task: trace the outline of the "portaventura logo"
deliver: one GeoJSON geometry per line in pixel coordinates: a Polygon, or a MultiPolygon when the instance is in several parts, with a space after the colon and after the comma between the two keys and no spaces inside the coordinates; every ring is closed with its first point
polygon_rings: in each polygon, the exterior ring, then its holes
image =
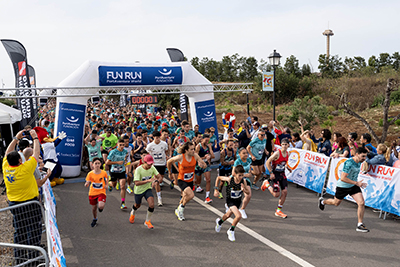
{"type": "Polygon", "coordinates": [[[165,67],[162,71],[158,70],[159,73],[166,76],[171,74],[172,72],[172,68],[169,72],[165,67]]]}
{"type": "Polygon", "coordinates": [[[74,119],[76,118],[73,116],[71,116],[71,118],[66,117],[66,118],[69,122],[74,123],[78,122],[79,118],[74,119]]]}
{"type": "Polygon", "coordinates": [[[208,111],[205,113],[203,114],[207,117],[209,117],[213,116],[214,113],[210,111],[208,111]]]}

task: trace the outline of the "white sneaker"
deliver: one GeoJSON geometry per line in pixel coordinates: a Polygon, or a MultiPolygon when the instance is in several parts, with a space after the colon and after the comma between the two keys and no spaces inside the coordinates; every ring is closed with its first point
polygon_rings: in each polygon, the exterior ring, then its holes
{"type": "Polygon", "coordinates": [[[221,228],[221,225],[218,224],[220,223],[218,223],[220,219],[221,218],[217,218],[216,221],[215,231],[218,232],[220,232],[221,228]]]}
{"type": "Polygon", "coordinates": [[[204,191],[199,185],[196,189],[196,193],[202,193],[204,191]]]}
{"type": "Polygon", "coordinates": [[[178,220],[182,221],[186,220],[185,219],[183,215],[183,211],[178,207],[179,208],[175,209],[175,214],[178,218],[178,220]]]}
{"type": "Polygon", "coordinates": [[[241,214],[243,219],[247,219],[247,215],[244,209],[239,209],[239,210],[241,214]]]}
{"type": "Polygon", "coordinates": [[[162,199],[160,196],[158,199],[158,206],[163,206],[162,199]]]}
{"type": "Polygon", "coordinates": [[[229,210],[229,208],[225,202],[225,212],[226,214],[229,210]]]}
{"type": "Polygon", "coordinates": [[[159,184],[161,188],[162,187],[164,186],[164,182],[162,182],[159,184]]]}
{"type": "Polygon", "coordinates": [[[232,232],[229,228],[227,232],[228,238],[229,240],[233,242],[235,241],[235,235],[233,230],[232,232]]]}

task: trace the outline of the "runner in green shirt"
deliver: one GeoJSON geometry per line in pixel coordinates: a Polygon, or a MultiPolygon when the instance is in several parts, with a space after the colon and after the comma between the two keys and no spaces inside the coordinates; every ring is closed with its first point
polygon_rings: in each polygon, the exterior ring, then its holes
{"type": "Polygon", "coordinates": [[[152,191],[152,189],[161,177],[157,170],[154,166],[154,158],[149,154],[144,157],[144,163],[135,170],[134,177],[134,181],[135,185],[134,189],[135,199],[135,203],[132,208],[129,219],[130,223],[134,223],[136,213],[137,209],[141,206],[142,199],[144,196],[149,206],[147,213],[145,224],[149,230],[154,228],[152,224],[150,219],[154,211],[154,197],[152,191]]]}

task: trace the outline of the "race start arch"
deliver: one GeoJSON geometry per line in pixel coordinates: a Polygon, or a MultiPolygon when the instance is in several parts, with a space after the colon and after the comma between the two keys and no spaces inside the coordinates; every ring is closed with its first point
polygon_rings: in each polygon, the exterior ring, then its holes
{"type": "MultiPolygon", "coordinates": [[[[201,74],[188,62],[179,62],[156,64],[148,64],[138,63],[128,64],[94,61],[87,61],[57,86],[57,99],[55,133],[63,131],[67,134],[66,140],[56,147],[58,158],[63,168],[62,177],[75,177],[80,175],[82,151],[87,101],[91,96],[99,94],[110,95],[143,91],[147,94],[168,93],[183,93],[188,96],[190,105],[192,125],[199,124],[201,132],[210,127],[218,129],[213,91],[214,85],[201,74]]],[[[244,88],[237,88],[233,83],[233,87],[221,86],[232,89],[227,91],[237,91],[244,88]]],[[[244,84],[245,88],[250,84],[244,84]]]]}

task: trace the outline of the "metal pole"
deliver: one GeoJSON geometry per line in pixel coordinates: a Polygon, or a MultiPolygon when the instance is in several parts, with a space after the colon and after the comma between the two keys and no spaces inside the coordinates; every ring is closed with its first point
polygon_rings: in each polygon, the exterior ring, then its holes
{"type": "Polygon", "coordinates": [[[246,93],[247,107],[247,113],[249,116],[250,112],[249,101],[249,97],[248,93],[246,93]]]}
{"type": "Polygon", "coordinates": [[[275,122],[275,85],[276,87],[275,82],[275,69],[276,69],[274,65],[273,69],[274,71],[273,76],[274,74],[273,81],[273,119],[275,122]]]}

